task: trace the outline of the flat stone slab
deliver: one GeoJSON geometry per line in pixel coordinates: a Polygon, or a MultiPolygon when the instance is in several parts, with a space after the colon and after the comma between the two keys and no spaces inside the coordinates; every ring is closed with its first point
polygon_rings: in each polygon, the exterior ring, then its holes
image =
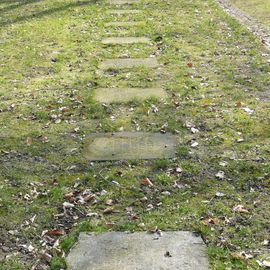
{"type": "Polygon", "coordinates": [[[164,232],[162,237],[144,232],[129,233],[115,232],[109,232],[97,235],[84,233],[80,234],[78,242],[69,254],[67,258],[68,270],[209,270],[208,260],[206,256],[206,248],[201,238],[195,236],[190,232],[178,231],[176,232],[164,232]]]}
{"type": "Polygon", "coordinates": [[[165,90],[161,88],[101,88],[99,89],[95,89],[94,92],[94,99],[102,103],[128,102],[134,99],[144,100],[153,97],[166,98],[167,95],[165,90]]]}
{"type": "Polygon", "coordinates": [[[109,0],[109,4],[114,5],[124,5],[128,4],[126,5],[138,4],[142,1],[139,0],[109,0]]]}
{"type": "Polygon", "coordinates": [[[158,67],[158,63],[156,59],[157,58],[127,58],[123,59],[112,59],[106,60],[101,63],[100,62],[99,68],[103,70],[110,69],[119,69],[132,68],[138,66],[143,66],[147,67],[152,68],[158,67]]]}
{"type": "Polygon", "coordinates": [[[116,33],[116,31],[106,32],[107,35],[111,37],[115,35],[117,37],[122,36],[120,37],[127,35],[131,34],[130,33],[130,31],[126,29],[118,29],[116,33]]]}
{"type": "Polygon", "coordinates": [[[83,154],[86,159],[90,161],[122,160],[141,159],[156,159],[171,158],[175,157],[176,147],[178,141],[178,137],[171,134],[152,133],[136,132],[121,132],[117,133],[106,133],[94,134],[85,139],[83,154]]]}
{"type": "Polygon", "coordinates": [[[141,13],[141,10],[137,10],[133,9],[133,10],[124,9],[122,10],[107,10],[106,13],[109,14],[114,14],[118,15],[127,14],[137,14],[141,13]]]}
{"type": "Polygon", "coordinates": [[[102,43],[106,45],[113,45],[130,44],[145,43],[149,43],[151,42],[150,39],[149,39],[145,37],[109,37],[111,38],[106,38],[102,40],[102,43]]]}
{"type": "Polygon", "coordinates": [[[139,26],[144,24],[146,22],[139,21],[137,22],[113,22],[105,23],[105,27],[124,27],[139,26]]]}

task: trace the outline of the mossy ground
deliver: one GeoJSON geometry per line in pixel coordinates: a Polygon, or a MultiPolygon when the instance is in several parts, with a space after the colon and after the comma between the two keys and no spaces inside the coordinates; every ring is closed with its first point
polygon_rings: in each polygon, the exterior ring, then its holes
{"type": "Polygon", "coordinates": [[[269,111],[269,54],[255,37],[222,11],[213,0],[176,0],[161,1],[149,0],[132,8],[143,9],[142,14],[114,16],[103,12],[110,7],[104,2],[66,0],[22,1],[5,0],[0,2],[0,56],[1,60],[0,95],[0,151],[0,235],[1,241],[0,258],[9,255],[0,265],[0,270],[29,269],[40,256],[42,231],[63,228],[66,234],[60,237],[60,248],[50,250],[53,257],[49,267],[54,270],[64,268],[66,264],[61,257],[62,251],[68,252],[80,231],[135,230],[149,230],[156,228],[163,230],[193,230],[201,234],[207,245],[212,269],[261,269],[256,260],[267,259],[269,252],[269,205],[270,169],[269,158],[270,134],[269,111]],[[140,131],[159,132],[164,123],[166,131],[178,134],[181,139],[177,158],[173,160],[106,162],[87,163],[81,154],[83,138],[92,132],[127,131],[140,131]],[[92,94],[93,89],[101,87],[150,87],[161,86],[169,92],[166,102],[155,99],[105,106],[94,101],[92,94]],[[99,72],[97,66],[104,59],[122,57],[148,57],[155,54],[161,66],[154,70],[141,67],[130,70],[99,72]],[[123,34],[129,36],[147,36],[154,42],[149,45],[105,46],[101,44],[102,37],[123,34]],[[64,196],[70,192],[79,193],[87,189],[96,194],[96,202],[79,205],[62,217],[63,204],[68,198],[64,196]],[[142,26],[123,29],[104,27],[105,22],[137,20],[146,22],[142,26]],[[108,207],[108,199],[113,200],[114,212],[105,214],[104,210],[108,207]],[[147,177],[153,182],[153,187],[143,187],[140,182],[147,177]],[[236,205],[242,205],[247,213],[241,213],[233,210],[236,205]],[[224,179],[217,179],[216,174],[220,171],[224,171],[224,179]],[[156,113],[151,112],[152,103],[160,110],[156,113]],[[255,257],[248,260],[241,252],[255,257]],[[30,244],[37,250],[30,252],[28,248],[30,244]],[[198,129],[198,133],[191,133],[191,127],[198,129]],[[198,147],[191,146],[196,140],[198,147]]]}

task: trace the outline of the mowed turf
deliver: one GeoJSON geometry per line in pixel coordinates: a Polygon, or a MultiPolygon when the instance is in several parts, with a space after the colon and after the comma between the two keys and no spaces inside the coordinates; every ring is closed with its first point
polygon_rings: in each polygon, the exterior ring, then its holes
{"type": "Polygon", "coordinates": [[[200,233],[207,245],[211,269],[261,269],[264,261],[269,261],[269,199],[270,175],[269,71],[269,54],[260,41],[226,14],[213,0],[177,0],[159,1],[151,0],[123,8],[143,10],[137,14],[123,13],[118,16],[105,10],[114,10],[104,1],[12,1],[5,0],[0,3],[0,237],[0,270],[30,269],[34,264],[56,270],[66,268],[64,255],[75,242],[80,231],[102,232],[107,231],[188,230],[200,233]],[[179,136],[177,158],[168,160],[87,162],[83,156],[84,139],[94,132],[122,132],[167,132],[179,136]],[[125,104],[102,104],[94,100],[94,89],[111,88],[164,88],[169,96],[165,100],[152,97],[144,101],[135,99],[125,104]],[[153,69],[138,66],[127,70],[110,69],[101,71],[97,67],[108,58],[139,58],[155,57],[160,65],[153,69]],[[114,36],[133,36],[150,38],[151,44],[108,46],[101,43],[102,39],[114,36]],[[127,22],[132,21],[145,22],[131,27],[113,27],[104,25],[118,21],[127,22]]]}
{"type": "Polygon", "coordinates": [[[265,26],[270,27],[270,2],[267,0],[231,0],[231,3],[245,12],[256,19],[265,26]]]}

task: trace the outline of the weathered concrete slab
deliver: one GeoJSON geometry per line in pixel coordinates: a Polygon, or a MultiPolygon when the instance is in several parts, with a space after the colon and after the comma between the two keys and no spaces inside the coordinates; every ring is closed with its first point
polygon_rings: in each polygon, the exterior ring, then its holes
{"type": "Polygon", "coordinates": [[[109,232],[98,235],[83,233],[80,234],[78,243],[71,251],[67,258],[68,270],[209,270],[208,260],[206,256],[206,248],[201,238],[194,236],[191,232],[179,231],[177,232],[164,232],[161,237],[143,232],[131,233],[109,232]]]}
{"type": "Polygon", "coordinates": [[[136,21],[138,22],[113,22],[105,23],[105,27],[111,27],[109,26],[116,27],[125,27],[140,26],[144,24],[146,22],[140,21],[136,21]]]}
{"type": "Polygon", "coordinates": [[[151,42],[150,39],[149,39],[145,37],[109,37],[111,38],[106,38],[102,40],[102,43],[106,45],[116,45],[133,44],[142,43],[149,44],[151,42]]]}
{"type": "Polygon", "coordinates": [[[118,160],[140,159],[173,158],[175,155],[175,149],[178,142],[178,137],[170,134],[134,132],[121,132],[119,133],[106,133],[94,134],[85,139],[84,150],[83,152],[84,156],[87,160],[93,161],[118,160]]]}
{"type": "Polygon", "coordinates": [[[123,59],[112,59],[106,60],[101,63],[100,62],[99,68],[103,70],[110,69],[119,69],[132,68],[138,66],[145,66],[151,68],[153,68],[158,67],[158,63],[156,59],[157,58],[127,58],[123,59]]]}
{"type": "Polygon", "coordinates": [[[130,35],[130,31],[127,29],[118,29],[117,31],[113,31],[113,30],[109,32],[106,32],[107,35],[111,37],[114,36],[118,36],[116,37],[120,36],[122,37],[126,35],[126,36],[130,35]]]}
{"type": "Polygon", "coordinates": [[[166,98],[166,92],[164,89],[160,88],[102,88],[98,89],[94,89],[94,99],[102,103],[128,102],[134,99],[144,100],[147,99],[151,97],[166,98]]]}
{"type": "Polygon", "coordinates": [[[133,9],[131,10],[126,9],[122,10],[107,10],[106,13],[109,14],[121,15],[124,14],[137,14],[141,13],[141,10],[137,10],[133,9]]]}
{"type": "Polygon", "coordinates": [[[128,4],[126,5],[138,4],[142,1],[139,0],[109,0],[109,4],[114,5],[124,5],[128,4]]]}

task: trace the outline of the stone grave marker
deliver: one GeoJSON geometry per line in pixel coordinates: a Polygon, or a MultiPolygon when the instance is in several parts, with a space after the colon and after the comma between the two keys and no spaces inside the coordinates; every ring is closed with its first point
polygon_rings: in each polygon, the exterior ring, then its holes
{"type": "Polygon", "coordinates": [[[141,13],[141,10],[131,9],[133,10],[127,9],[123,9],[125,10],[107,10],[106,13],[109,14],[121,15],[122,14],[136,14],[141,13]]]}
{"type": "Polygon", "coordinates": [[[175,157],[176,148],[178,141],[178,137],[174,135],[168,133],[164,134],[158,133],[134,132],[120,132],[116,133],[107,133],[93,134],[84,140],[84,145],[83,154],[86,159],[90,161],[122,160],[126,160],[149,159],[156,159],[171,158],[175,157]]]}
{"type": "Polygon", "coordinates": [[[206,247],[200,237],[194,235],[190,232],[182,231],[175,231],[173,232],[163,232],[162,236],[151,234],[144,232],[129,233],[115,232],[109,232],[97,235],[93,234],[81,233],[78,242],[69,254],[67,258],[68,270],[208,270],[209,266],[206,253],[206,247]]]}
{"type": "Polygon", "coordinates": [[[100,88],[94,90],[94,99],[102,103],[105,103],[128,102],[135,99],[142,100],[143,100],[147,99],[151,97],[166,98],[166,92],[164,89],[160,88],[100,88]]]}
{"type": "Polygon", "coordinates": [[[109,0],[109,3],[112,5],[127,5],[138,4],[142,1],[138,0],[109,0]]]}
{"type": "Polygon", "coordinates": [[[143,66],[147,67],[152,68],[158,67],[158,63],[156,59],[157,58],[125,58],[123,59],[112,59],[106,60],[100,63],[99,68],[103,70],[110,69],[119,69],[132,68],[138,66],[143,66]]]}
{"type": "Polygon", "coordinates": [[[136,21],[138,22],[113,22],[105,23],[105,27],[124,27],[139,26],[144,24],[146,22],[140,21],[136,21]]]}
{"type": "Polygon", "coordinates": [[[150,39],[149,39],[145,37],[110,37],[102,40],[102,43],[106,45],[120,45],[129,44],[146,43],[150,44],[150,39]]]}

